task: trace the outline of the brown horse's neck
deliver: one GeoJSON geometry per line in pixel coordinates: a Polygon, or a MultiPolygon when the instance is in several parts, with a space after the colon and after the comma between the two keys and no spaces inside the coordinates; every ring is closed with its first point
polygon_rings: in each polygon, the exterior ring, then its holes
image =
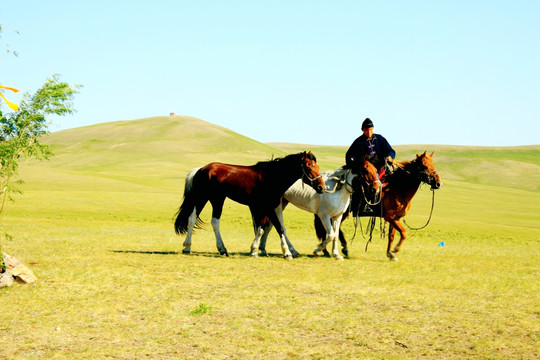
{"type": "Polygon", "coordinates": [[[409,161],[399,163],[403,166],[395,171],[392,175],[388,176],[387,181],[387,186],[386,191],[391,192],[408,202],[412,199],[418,190],[421,183],[420,179],[413,168],[413,164],[409,161]]]}
{"type": "Polygon", "coordinates": [[[301,178],[303,174],[301,158],[301,154],[293,154],[282,158],[263,163],[259,163],[255,166],[258,166],[271,177],[273,177],[272,184],[277,193],[283,194],[294,182],[301,178]],[[278,169],[282,171],[277,172],[278,169]]]}

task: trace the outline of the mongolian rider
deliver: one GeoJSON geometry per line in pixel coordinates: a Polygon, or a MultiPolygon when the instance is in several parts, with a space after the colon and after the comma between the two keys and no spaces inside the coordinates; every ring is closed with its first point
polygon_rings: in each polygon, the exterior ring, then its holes
{"type": "MultiPolygon", "coordinates": [[[[394,161],[396,153],[386,139],[381,134],[374,134],[374,125],[370,118],[366,118],[362,124],[362,132],[364,133],[353,142],[346,153],[345,161],[347,165],[353,168],[363,160],[366,154],[368,157],[368,161],[372,163],[377,169],[380,177],[391,174],[396,168],[394,161]]],[[[359,203],[360,197],[353,195],[352,205],[353,215],[356,216],[359,208],[359,203]]],[[[372,213],[373,211],[366,202],[362,211],[366,213],[372,213]]]]}

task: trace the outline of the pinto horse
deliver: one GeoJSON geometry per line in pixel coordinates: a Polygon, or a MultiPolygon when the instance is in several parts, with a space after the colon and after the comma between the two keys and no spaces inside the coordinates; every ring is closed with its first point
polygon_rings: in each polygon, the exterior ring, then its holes
{"type": "Polygon", "coordinates": [[[310,152],[301,152],[250,166],[234,165],[214,162],[192,170],[186,177],[183,201],[177,213],[174,226],[177,234],[187,234],[184,244],[183,253],[187,254],[191,253],[191,239],[194,228],[199,228],[203,223],[199,216],[208,201],[212,204],[212,216],[211,223],[215,234],[218,251],[222,255],[228,255],[219,230],[219,224],[225,199],[229,198],[239,203],[249,206],[254,222],[260,226],[265,217],[269,217],[275,224],[282,241],[281,245],[285,259],[292,259],[292,255],[285,239],[280,202],[282,195],[296,180],[301,178],[303,182],[313,187],[317,192],[322,193],[325,187],[315,156],[310,152]]]}
{"type": "MultiPolygon", "coordinates": [[[[316,193],[313,189],[302,186],[300,181],[295,182],[284,194],[282,205],[283,210],[290,203],[303,210],[316,214],[321,220],[327,235],[325,239],[316,252],[317,254],[326,247],[327,243],[332,242],[332,255],[337,260],[344,260],[337,248],[338,233],[343,214],[349,206],[351,194],[355,191],[361,191],[367,197],[377,196],[382,188],[378,177],[376,168],[365,158],[363,163],[359,168],[359,174],[348,167],[342,167],[322,174],[322,179],[329,188],[322,194],[316,193]]],[[[268,222],[263,228],[264,232],[259,245],[254,243],[252,247],[252,256],[257,256],[257,246],[261,251],[261,255],[266,255],[265,247],[267,238],[272,227],[272,223],[268,222]]],[[[348,256],[348,251],[346,247],[342,248],[343,255],[348,256]]]]}
{"type": "MultiPolygon", "coordinates": [[[[387,256],[390,260],[398,261],[396,256],[408,234],[400,220],[406,215],[411,205],[412,199],[416,193],[421,183],[425,183],[431,186],[432,190],[439,189],[442,185],[441,179],[434,166],[432,158],[433,153],[429,155],[425,152],[422,154],[417,154],[415,159],[411,161],[396,162],[399,168],[391,175],[387,175],[385,184],[383,186],[382,197],[380,203],[375,206],[370,206],[374,209],[372,214],[359,213],[359,216],[375,216],[382,217],[389,225],[387,256]],[[400,240],[392,251],[392,245],[395,235],[397,229],[400,235],[400,240]]],[[[319,240],[322,240],[322,234],[326,234],[320,221],[315,216],[315,225],[319,240]]],[[[344,239],[340,230],[340,238],[344,239]]]]}

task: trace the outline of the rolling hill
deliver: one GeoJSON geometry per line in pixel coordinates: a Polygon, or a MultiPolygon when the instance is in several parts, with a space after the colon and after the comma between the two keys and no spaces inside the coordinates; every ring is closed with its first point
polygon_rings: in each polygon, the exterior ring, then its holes
{"type": "MultiPolygon", "coordinates": [[[[139,182],[145,177],[152,179],[179,178],[192,168],[214,161],[244,164],[249,164],[294,152],[311,150],[317,155],[322,171],[341,166],[347,146],[328,146],[276,143],[264,144],[222,127],[189,116],[163,116],[127,121],[112,122],[55,132],[45,138],[44,142],[50,144],[55,154],[51,161],[39,163],[29,162],[23,166],[27,172],[35,168],[43,171],[54,169],[58,171],[112,178],[119,178],[139,182]]],[[[395,145],[399,160],[409,160],[414,158],[415,154],[423,151],[434,152],[437,167],[444,179],[470,183],[505,187],[540,192],[540,145],[516,147],[483,147],[427,145],[395,145]]]]}
{"type": "MultiPolygon", "coordinates": [[[[56,132],[44,138],[43,142],[50,145],[55,155],[48,161],[43,162],[31,161],[24,165],[22,177],[29,182],[37,181],[41,186],[54,187],[61,178],[79,177],[79,181],[93,188],[101,183],[110,186],[124,188],[126,183],[135,184],[146,184],[153,187],[177,188],[181,178],[191,169],[212,161],[233,162],[248,164],[261,160],[267,160],[275,156],[283,156],[285,152],[253,140],[229,130],[192,117],[180,116],[167,116],[128,121],[111,122],[56,132]]],[[[63,186],[76,186],[77,181],[68,184],[63,180],[63,186]]]]}

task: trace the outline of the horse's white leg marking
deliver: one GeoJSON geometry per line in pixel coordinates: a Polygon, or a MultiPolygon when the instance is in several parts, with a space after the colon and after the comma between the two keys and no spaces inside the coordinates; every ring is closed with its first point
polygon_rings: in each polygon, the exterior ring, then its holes
{"type": "Polygon", "coordinates": [[[188,228],[187,235],[183,244],[184,247],[182,252],[185,254],[190,254],[191,250],[191,240],[194,227],[196,223],[197,216],[196,212],[196,208],[194,208],[193,211],[188,220],[188,228]]]}
{"type": "MultiPolygon", "coordinates": [[[[287,249],[294,258],[298,257],[301,255],[299,253],[294,247],[287,236],[285,225],[284,227],[283,210],[281,203],[277,208],[276,206],[275,212],[280,223],[283,231],[283,235],[281,237],[282,243],[284,239],[287,246],[287,249]]],[[[283,246],[282,244],[282,248],[283,250],[283,246]]]]}
{"type": "MultiPolygon", "coordinates": [[[[293,249],[297,256],[299,255],[290,242],[287,238],[284,224],[283,219],[283,215],[282,208],[281,204],[274,209],[276,217],[280,224],[283,232],[280,236],[281,243],[281,247],[284,255],[284,258],[288,260],[292,260],[293,259],[293,255],[291,252],[291,248],[293,249]],[[289,246],[290,243],[290,248],[289,246]]],[[[278,224],[273,224],[275,225],[277,229],[278,224]]]]}
{"type": "Polygon", "coordinates": [[[332,220],[332,256],[337,260],[343,260],[343,258],[338,249],[339,231],[341,220],[341,215],[332,220]]]}
{"type": "Polygon", "coordinates": [[[273,226],[271,222],[267,222],[269,223],[263,228],[263,233],[260,239],[259,248],[261,257],[262,256],[268,256],[267,252],[266,251],[266,244],[268,236],[273,226]]]}
{"type": "Polygon", "coordinates": [[[293,257],[294,258],[300,257],[300,253],[296,250],[290,241],[286,233],[286,231],[284,231],[284,235],[285,239],[293,257]]]}
{"type": "Polygon", "coordinates": [[[293,259],[293,255],[291,253],[287,243],[287,239],[286,239],[284,234],[283,233],[280,237],[281,241],[281,246],[284,256],[285,259],[287,260],[291,260],[293,259]]]}
{"type": "Polygon", "coordinates": [[[211,218],[211,223],[215,234],[216,240],[216,245],[218,250],[221,255],[228,255],[227,251],[224,245],[219,229],[220,219],[215,218],[211,218]]]}
{"type": "Polygon", "coordinates": [[[251,256],[254,257],[258,257],[258,250],[261,238],[264,234],[265,233],[264,229],[260,226],[258,226],[255,230],[255,237],[252,244],[251,249],[251,256]]]}
{"type": "Polygon", "coordinates": [[[333,234],[334,233],[331,220],[329,216],[327,215],[320,215],[319,217],[323,226],[324,226],[327,235],[324,241],[323,241],[319,244],[318,245],[314,252],[314,256],[316,257],[320,256],[320,252],[322,252],[325,248],[330,240],[332,240],[333,234]]]}

